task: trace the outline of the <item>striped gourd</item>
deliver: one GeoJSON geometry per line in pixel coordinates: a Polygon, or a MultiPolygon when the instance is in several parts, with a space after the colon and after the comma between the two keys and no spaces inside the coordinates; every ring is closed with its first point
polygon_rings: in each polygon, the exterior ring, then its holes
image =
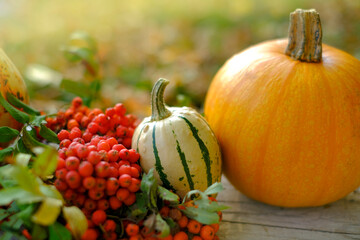
{"type": "Polygon", "coordinates": [[[174,191],[182,197],[190,190],[197,189],[202,191],[215,182],[220,181],[221,173],[221,155],[219,146],[216,138],[209,126],[203,117],[193,109],[186,107],[165,107],[163,95],[165,88],[169,82],[164,79],[159,79],[154,86],[151,95],[152,116],[145,118],[135,131],[133,138],[132,147],[136,149],[140,155],[140,163],[145,172],[148,172],[151,168],[155,168],[155,175],[163,186],[174,191]]]}

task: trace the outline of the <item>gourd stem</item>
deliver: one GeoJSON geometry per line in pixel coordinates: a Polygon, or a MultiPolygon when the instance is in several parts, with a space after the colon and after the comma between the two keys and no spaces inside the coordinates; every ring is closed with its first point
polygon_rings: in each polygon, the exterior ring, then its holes
{"type": "Polygon", "coordinates": [[[320,18],[319,14],[315,9],[305,10],[301,9],[298,9],[290,14],[290,24],[289,28],[288,45],[286,49],[285,54],[296,60],[308,62],[315,62],[313,63],[321,62],[322,58],[322,30],[320,18]]]}
{"type": "Polygon", "coordinates": [[[166,118],[170,116],[171,112],[166,108],[164,101],[164,91],[169,82],[168,80],[161,78],[155,83],[155,84],[152,90],[151,95],[151,108],[152,110],[151,121],[158,121],[166,118]]]}

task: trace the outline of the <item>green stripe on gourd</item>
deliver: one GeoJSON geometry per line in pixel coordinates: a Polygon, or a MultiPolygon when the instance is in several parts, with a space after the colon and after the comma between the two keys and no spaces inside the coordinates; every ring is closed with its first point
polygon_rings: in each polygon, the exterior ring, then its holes
{"type": "Polygon", "coordinates": [[[211,166],[210,157],[208,149],[205,144],[199,136],[198,133],[198,128],[197,130],[189,120],[182,116],[178,116],[186,122],[190,129],[197,142],[202,153],[202,157],[204,161],[206,166],[207,180],[207,184],[209,187],[212,183],[212,179],[211,166]]]}

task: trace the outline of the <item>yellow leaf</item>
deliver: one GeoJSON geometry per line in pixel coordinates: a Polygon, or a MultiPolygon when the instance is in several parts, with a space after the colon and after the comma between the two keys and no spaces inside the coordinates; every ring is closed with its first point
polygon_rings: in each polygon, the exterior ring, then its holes
{"type": "Polygon", "coordinates": [[[36,213],[32,216],[32,220],[33,222],[44,226],[48,226],[53,224],[56,220],[59,215],[63,204],[61,200],[50,198],[45,198],[43,202],[41,204],[39,208],[36,213]]]}
{"type": "Polygon", "coordinates": [[[87,220],[85,216],[81,210],[77,207],[73,206],[69,207],[64,207],[63,209],[63,213],[66,220],[69,224],[73,235],[76,240],[80,240],[82,236],[86,230],[88,226],[87,224],[87,220]]]}

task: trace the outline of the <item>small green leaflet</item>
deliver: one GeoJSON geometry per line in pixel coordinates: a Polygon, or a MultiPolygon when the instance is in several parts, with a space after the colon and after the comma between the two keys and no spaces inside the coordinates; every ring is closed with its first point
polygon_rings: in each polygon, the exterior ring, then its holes
{"type": "Polygon", "coordinates": [[[31,149],[38,146],[45,147],[47,147],[48,146],[44,144],[35,139],[32,135],[33,128],[29,125],[25,126],[24,126],[22,133],[23,135],[22,139],[24,144],[26,147],[26,148],[31,149]]]}
{"type": "Polygon", "coordinates": [[[39,133],[42,137],[51,142],[58,143],[60,142],[56,134],[51,130],[44,125],[41,125],[40,127],[40,131],[39,133]]]}
{"type": "Polygon", "coordinates": [[[19,201],[23,203],[27,203],[38,202],[44,199],[40,196],[27,191],[19,187],[10,187],[12,188],[8,188],[0,190],[0,204],[1,206],[9,204],[13,201],[19,201]]]}
{"type": "Polygon", "coordinates": [[[210,212],[203,208],[188,207],[184,210],[181,211],[184,213],[190,218],[194,219],[203,224],[210,224],[219,223],[219,217],[217,213],[215,212],[210,212]]]}
{"type": "Polygon", "coordinates": [[[147,196],[149,201],[148,204],[149,208],[152,209],[157,209],[157,194],[158,186],[156,178],[155,178],[153,173],[154,169],[153,168],[147,173],[149,174],[144,174],[141,183],[141,191],[147,196]]]}
{"type": "Polygon", "coordinates": [[[71,234],[67,229],[66,227],[61,224],[57,222],[53,223],[55,224],[49,226],[49,240],[71,240],[72,238],[71,234]]]}
{"type": "Polygon", "coordinates": [[[31,115],[40,115],[40,112],[32,108],[18,99],[18,98],[11,94],[8,91],[6,96],[9,103],[18,108],[22,108],[24,111],[25,112],[31,115]]]}
{"type": "Polygon", "coordinates": [[[46,115],[42,115],[40,116],[32,116],[30,123],[31,125],[39,127],[43,124],[46,124],[47,122],[45,120],[47,116],[46,115]]]}
{"type": "Polygon", "coordinates": [[[162,218],[160,214],[159,213],[156,215],[156,219],[155,228],[160,234],[159,236],[160,238],[168,236],[170,233],[170,228],[166,221],[162,218]]]}
{"type": "Polygon", "coordinates": [[[9,128],[11,127],[3,126],[5,127],[0,127],[0,142],[4,143],[7,142],[8,142],[13,139],[19,135],[19,131],[15,129],[9,128]]]}
{"type": "Polygon", "coordinates": [[[179,196],[177,194],[173,193],[165,188],[160,186],[158,186],[159,196],[161,199],[169,201],[169,202],[174,204],[178,204],[180,199],[179,200],[179,196]]]}
{"type": "Polygon", "coordinates": [[[0,103],[10,114],[14,119],[21,123],[26,123],[29,121],[30,117],[29,115],[17,109],[7,102],[3,96],[1,92],[0,93],[0,103]]]}
{"type": "Polygon", "coordinates": [[[219,182],[215,182],[215,183],[208,187],[204,192],[206,195],[210,195],[219,193],[220,192],[224,189],[222,184],[219,182]]]}

